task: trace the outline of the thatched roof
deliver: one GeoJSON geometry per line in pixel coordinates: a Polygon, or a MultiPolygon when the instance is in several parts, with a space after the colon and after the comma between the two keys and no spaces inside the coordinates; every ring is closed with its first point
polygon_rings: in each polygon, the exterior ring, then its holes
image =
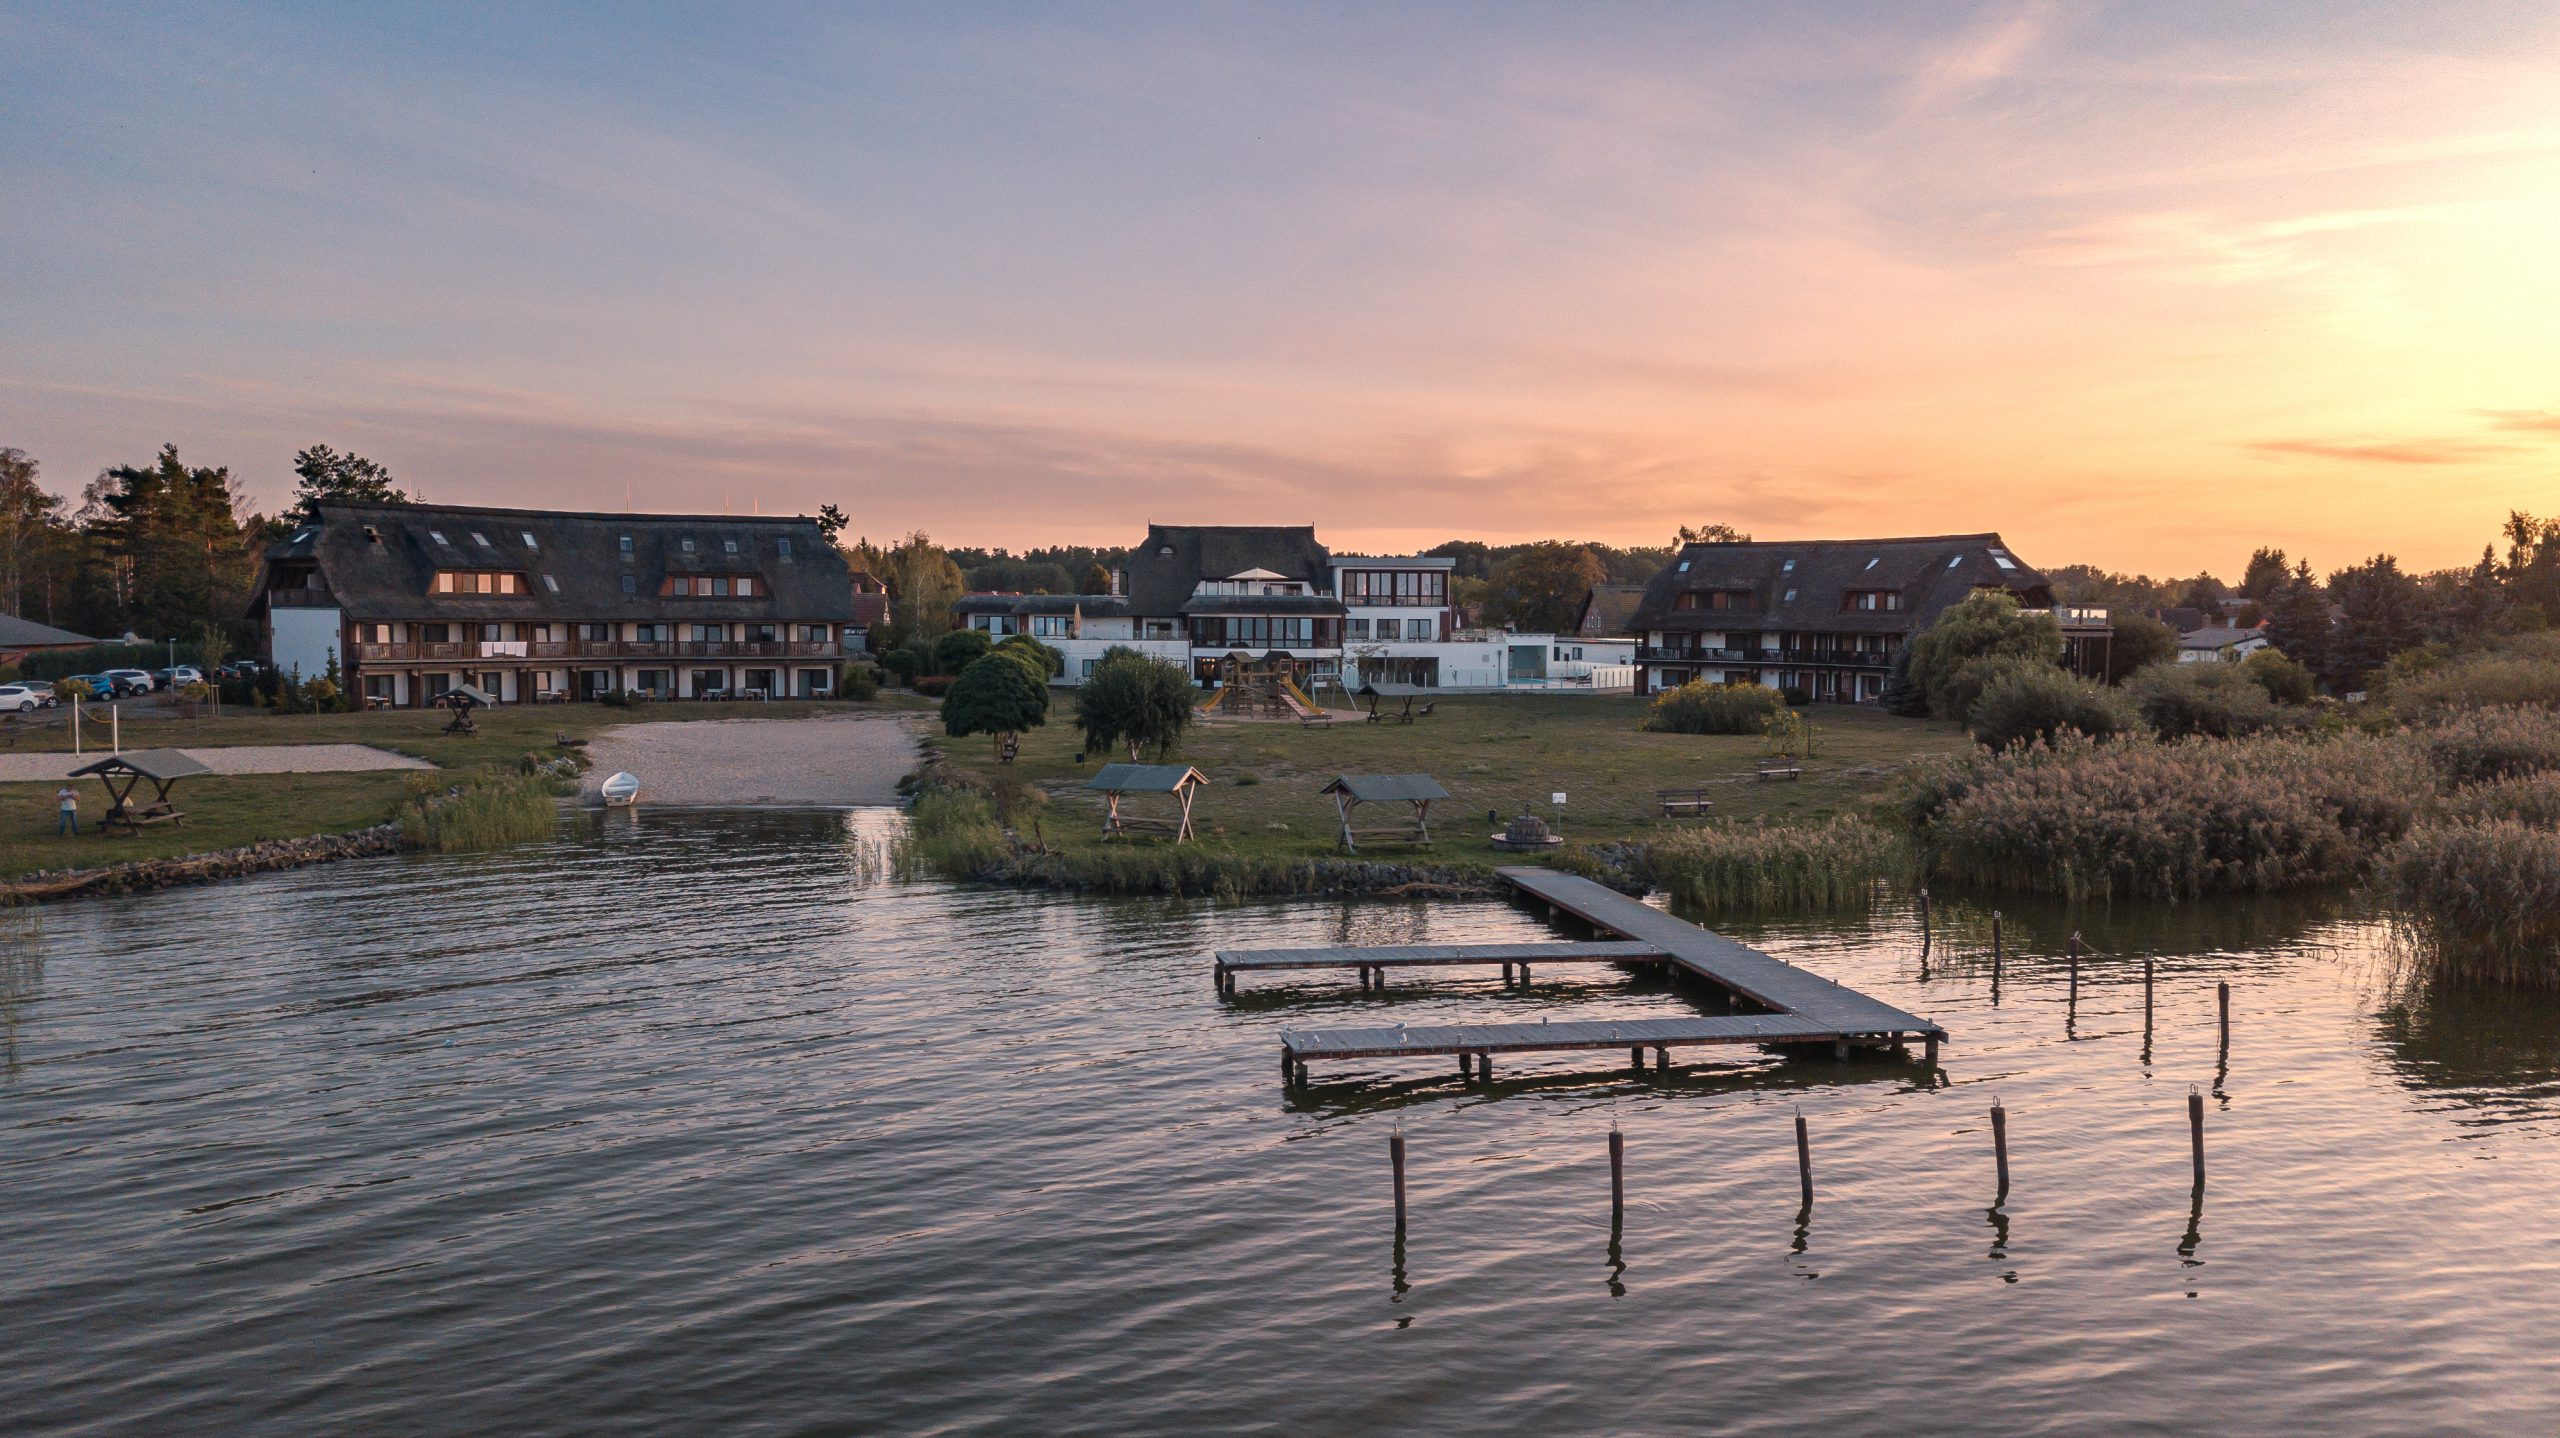
{"type": "Polygon", "coordinates": [[[1878,539],[1689,544],[1650,581],[1630,623],[1636,630],[1752,632],[1778,630],[1903,634],[1927,627],[1938,614],[1978,588],[2006,589],[2033,607],[2052,603],[2046,577],[2016,558],[1996,533],[1975,534],[1878,539]],[[1748,591],[1752,607],[1737,610],[1677,609],[1676,598],[1681,592],[1748,591]],[[1903,596],[1900,611],[1844,609],[1848,593],[1887,589],[1903,596]]]}

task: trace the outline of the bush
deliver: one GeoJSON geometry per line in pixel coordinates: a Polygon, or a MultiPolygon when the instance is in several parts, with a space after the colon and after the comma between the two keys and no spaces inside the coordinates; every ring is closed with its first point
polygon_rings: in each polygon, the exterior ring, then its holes
{"type": "Polygon", "coordinates": [[[2408,830],[2417,806],[2407,778],[2416,758],[2406,740],[2354,734],[2325,739],[2270,734],[2241,739],[2159,742],[2137,737],[2102,745],[2080,738],[1917,765],[1904,782],[1896,809],[1920,847],[1927,871],[1961,882],[2081,898],[2133,897],[2182,898],[2218,892],[2263,892],[2347,881],[2408,830]]]}
{"type": "Polygon", "coordinates": [[[1060,652],[1026,635],[1013,635],[990,650],[1022,663],[1037,681],[1044,684],[1063,672],[1065,660],[1060,652]]]}
{"type": "Polygon", "coordinates": [[[2399,910],[2398,922],[2432,972],[2439,976],[2536,988],[2560,988],[2560,832],[2510,819],[2464,820],[2415,828],[2390,854],[2384,867],[2388,892],[2399,910]]]}
{"type": "Polygon", "coordinates": [[[1777,692],[1786,705],[1796,708],[1808,707],[1813,701],[1811,691],[1803,686],[1797,685],[1787,685],[1779,688],[1777,692]]]}
{"type": "Polygon", "coordinates": [[[2051,741],[2073,731],[2092,738],[2110,738],[2135,726],[2131,706],[2119,693],[2047,665],[2018,665],[2004,672],[1984,689],[1968,713],[1967,728],[1977,742],[1996,750],[2023,743],[2051,741]]]}
{"type": "Polygon", "coordinates": [[[945,696],[954,682],[952,676],[929,675],[920,677],[914,681],[913,688],[918,694],[931,698],[940,698],[945,696]]]}
{"type": "Polygon", "coordinates": [[[1969,678],[1966,671],[1978,660],[2005,658],[2057,665],[2065,652],[2059,625],[2050,613],[2026,614],[2012,594],[1979,591],[1943,612],[1931,627],[1910,641],[1909,676],[1927,697],[1933,715],[1961,722],[1989,676],[1976,670],[1969,678]]]}
{"type": "Polygon", "coordinates": [[[1196,713],[1194,688],[1181,666],[1161,661],[1125,647],[1115,646],[1107,650],[1075,693],[1076,722],[1089,752],[1104,753],[1124,744],[1134,759],[1141,748],[1154,748],[1161,758],[1175,750],[1196,713]]]}
{"type": "Polygon", "coordinates": [[[66,702],[94,698],[93,687],[85,680],[62,678],[53,682],[52,689],[57,699],[66,702]]]}
{"type": "Polygon", "coordinates": [[[2540,709],[2504,708],[2453,714],[2432,729],[2421,732],[2426,754],[2436,771],[2452,784],[2478,784],[2560,768],[2560,714],[2540,709]]]}
{"type": "Polygon", "coordinates": [[[842,697],[859,702],[867,702],[877,699],[881,688],[877,670],[867,665],[848,665],[841,676],[839,690],[842,697]]]}
{"type": "Polygon", "coordinates": [[[942,709],[943,730],[954,738],[986,733],[1000,743],[1003,736],[1044,725],[1048,702],[1047,686],[1014,656],[986,652],[972,662],[950,685],[942,709]]]}
{"type": "Polygon", "coordinates": [[[2152,664],[2176,660],[2178,635],[2170,626],[2141,614],[2119,613],[2111,619],[2111,634],[2106,650],[2108,683],[2118,684],[2152,664]]]}
{"type": "Polygon", "coordinates": [[[1777,691],[1757,684],[1710,684],[1693,680],[1658,695],[1652,703],[1642,728],[1655,732],[1691,734],[1765,734],[1771,718],[1785,703],[1777,691]]]}
{"type": "Polygon", "coordinates": [[[626,709],[639,707],[648,702],[648,694],[642,690],[617,688],[604,691],[597,696],[597,702],[605,706],[626,709]]]}
{"type": "Polygon", "coordinates": [[[927,668],[927,657],[913,648],[898,648],[891,650],[882,656],[879,662],[880,668],[895,676],[900,682],[910,684],[927,668]]]}
{"type": "Polygon", "coordinates": [[[1843,817],[1821,826],[1721,824],[1697,829],[1646,845],[1638,863],[1647,881],[1668,891],[1676,902],[1709,909],[1802,911],[1823,908],[1864,908],[1880,884],[1908,870],[1907,849],[1894,835],[1863,820],[1843,817]]]}
{"type": "Polygon", "coordinates": [[[2276,704],[2291,706],[2308,705],[2314,697],[2315,681],[2309,668],[2270,647],[2248,656],[2240,665],[2241,670],[2262,688],[2276,704]]]}
{"type": "Polygon", "coordinates": [[[2141,720],[2162,738],[2173,739],[2197,736],[2224,738],[2259,732],[2276,722],[2275,704],[2268,693],[2239,665],[2216,662],[2170,663],[2154,665],[2132,676],[2124,688],[2141,720]]]}
{"type": "Polygon", "coordinates": [[[948,631],[933,643],[933,672],[956,676],[994,647],[994,641],[986,631],[965,628],[948,631]]]}
{"type": "Polygon", "coordinates": [[[2487,708],[2523,706],[2560,709],[2560,636],[2534,635],[2513,639],[2497,650],[2439,663],[2431,667],[2393,665],[2386,669],[2384,682],[2391,710],[2404,721],[2421,722],[2448,713],[2487,708]]]}

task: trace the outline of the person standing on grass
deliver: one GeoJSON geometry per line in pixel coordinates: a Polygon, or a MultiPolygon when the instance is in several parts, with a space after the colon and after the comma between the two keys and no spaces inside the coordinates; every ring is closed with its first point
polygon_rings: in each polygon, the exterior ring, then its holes
{"type": "Polygon", "coordinates": [[[57,836],[77,836],[79,832],[77,790],[67,783],[57,791],[59,817],[57,836]]]}

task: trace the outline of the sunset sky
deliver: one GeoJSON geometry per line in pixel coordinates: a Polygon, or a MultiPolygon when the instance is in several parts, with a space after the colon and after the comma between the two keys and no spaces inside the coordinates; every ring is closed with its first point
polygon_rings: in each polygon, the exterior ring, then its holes
{"type": "Polygon", "coordinates": [[[33,451],[60,491],[173,440],[193,462],[230,464],[265,508],[289,495],[291,451],[321,441],[379,459],[438,502],[787,513],[837,501],[875,539],[922,527],[949,544],[1127,543],[1154,522],[1314,522],[1337,549],[1554,536],[1657,543],[1679,523],[1724,520],[1769,538],[2001,529],[2029,560],[2235,577],[2253,544],[2275,543],[2330,569],[2388,549],[2418,568],[2468,561],[2510,508],[2560,511],[2560,5],[2524,4],[875,6],[869,7],[27,6],[0,4],[0,443],[33,451]]]}

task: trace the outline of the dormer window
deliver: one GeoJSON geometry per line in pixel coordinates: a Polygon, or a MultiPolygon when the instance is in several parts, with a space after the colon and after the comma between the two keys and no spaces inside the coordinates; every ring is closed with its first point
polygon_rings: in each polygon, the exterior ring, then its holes
{"type": "Polygon", "coordinates": [[[2013,570],[2017,568],[2011,559],[1994,551],[1992,557],[1996,565],[2005,570],[2013,570]]]}
{"type": "Polygon", "coordinates": [[[792,558],[791,540],[787,537],[777,538],[777,553],[779,557],[786,560],[792,558]]]}
{"type": "Polygon", "coordinates": [[[1797,560],[1791,558],[1783,561],[1781,570],[1782,574],[1791,574],[1796,567],[1797,560]]]}
{"type": "Polygon", "coordinates": [[[555,576],[546,573],[541,577],[547,591],[557,595],[560,591],[560,586],[555,576]]]}
{"type": "Polygon", "coordinates": [[[1959,567],[1962,561],[1962,556],[1960,555],[1952,556],[1946,568],[1951,570],[1959,567]]]}
{"type": "Polygon", "coordinates": [[[1176,552],[1172,546],[1160,546],[1157,552],[1160,557],[1170,557],[1176,552]]]}
{"type": "Polygon", "coordinates": [[[738,552],[738,547],[736,539],[726,539],[724,542],[724,552],[730,554],[734,554],[738,552]]]}
{"type": "Polygon", "coordinates": [[[539,547],[534,535],[530,532],[522,532],[521,537],[525,547],[529,550],[538,551],[539,547]]]}
{"type": "Polygon", "coordinates": [[[627,595],[636,593],[636,576],[627,573],[621,576],[621,591],[627,595]]]}
{"type": "Polygon", "coordinates": [[[696,546],[694,538],[686,535],[680,542],[682,552],[689,554],[695,552],[696,546]]]}
{"type": "Polygon", "coordinates": [[[1880,557],[1870,557],[1866,563],[1863,569],[1870,571],[1877,567],[1880,562],[1880,557]]]}
{"type": "Polygon", "coordinates": [[[483,534],[479,532],[472,532],[470,537],[480,546],[486,548],[494,548],[490,540],[483,534]]]}
{"type": "Polygon", "coordinates": [[[1784,591],[1783,602],[1791,602],[1795,600],[1797,596],[1797,590],[1791,588],[1784,591]]]}
{"type": "Polygon", "coordinates": [[[1690,569],[1690,561],[1683,559],[1678,562],[1676,568],[1676,572],[1685,573],[1690,569]]]}
{"type": "Polygon", "coordinates": [[[430,529],[428,533],[432,541],[439,545],[449,545],[451,541],[439,530],[430,529]]]}
{"type": "Polygon", "coordinates": [[[621,555],[627,558],[633,556],[635,547],[634,536],[627,534],[619,535],[618,549],[621,555]]]}

